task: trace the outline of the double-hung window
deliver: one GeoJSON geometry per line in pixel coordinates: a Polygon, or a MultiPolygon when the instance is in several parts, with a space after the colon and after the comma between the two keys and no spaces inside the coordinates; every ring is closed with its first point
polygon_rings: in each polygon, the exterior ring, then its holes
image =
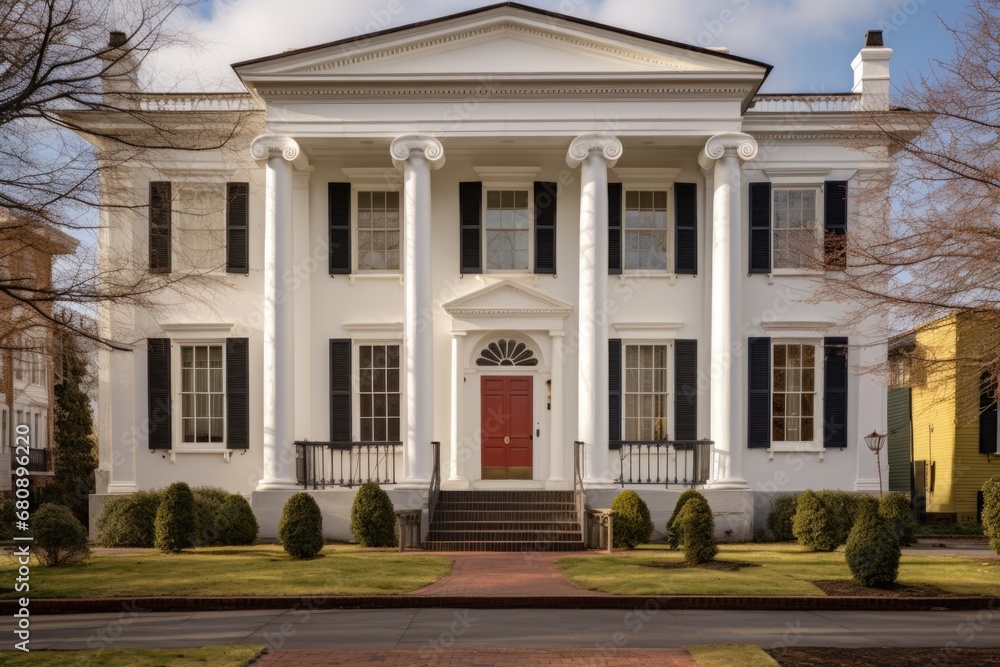
{"type": "Polygon", "coordinates": [[[662,271],[668,268],[668,229],[667,192],[663,190],[633,190],[625,189],[623,234],[624,238],[624,270],[649,270],[662,271]]]}
{"type": "Polygon", "coordinates": [[[529,189],[490,189],[486,190],[484,251],[487,259],[487,271],[529,271],[531,226],[530,222],[529,189]]]}
{"type": "Polygon", "coordinates": [[[624,441],[657,441],[666,440],[668,435],[668,387],[667,368],[668,346],[664,344],[626,344],[625,348],[624,379],[625,408],[624,423],[624,441]]]}
{"type": "Polygon", "coordinates": [[[401,235],[400,192],[393,190],[381,190],[375,191],[363,190],[357,192],[357,271],[399,271],[401,266],[401,235]]]}
{"type": "Polygon", "coordinates": [[[359,428],[360,440],[364,442],[394,442],[400,440],[400,346],[395,344],[360,344],[358,348],[358,368],[359,428]]]}
{"type": "Polygon", "coordinates": [[[811,443],[815,442],[816,392],[816,346],[809,343],[774,342],[772,353],[772,442],[797,443],[811,443]]]}
{"type": "Polygon", "coordinates": [[[774,187],[773,192],[773,222],[772,239],[773,269],[806,269],[820,266],[823,244],[823,225],[821,220],[820,191],[819,187],[774,187]]]}
{"type": "Polygon", "coordinates": [[[203,443],[223,443],[225,439],[225,393],[223,344],[194,344],[180,346],[181,406],[181,442],[186,444],[203,443]]]}

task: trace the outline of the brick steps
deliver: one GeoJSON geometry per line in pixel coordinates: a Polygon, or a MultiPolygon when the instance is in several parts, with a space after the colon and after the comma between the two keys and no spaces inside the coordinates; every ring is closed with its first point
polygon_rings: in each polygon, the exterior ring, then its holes
{"type": "Polygon", "coordinates": [[[583,549],[582,533],[576,512],[572,491],[494,491],[474,490],[470,491],[441,491],[425,548],[438,551],[495,551],[510,552],[533,551],[570,551],[583,549]]]}

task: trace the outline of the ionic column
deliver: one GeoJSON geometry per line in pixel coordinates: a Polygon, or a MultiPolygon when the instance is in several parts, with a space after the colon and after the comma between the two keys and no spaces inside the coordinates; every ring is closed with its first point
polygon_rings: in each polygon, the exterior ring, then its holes
{"type": "Polygon", "coordinates": [[[550,468],[548,481],[557,485],[565,481],[565,452],[569,445],[564,439],[563,432],[563,386],[565,381],[563,367],[563,346],[564,332],[560,330],[554,330],[549,332],[551,343],[550,385],[549,389],[550,423],[549,429],[550,451],[550,468]]]}
{"type": "Polygon", "coordinates": [[[452,369],[451,394],[451,466],[450,481],[465,481],[465,474],[464,463],[460,446],[460,439],[462,432],[462,394],[464,390],[464,340],[467,332],[461,331],[451,331],[452,341],[451,353],[452,369]]]}
{"type": "Polygon", "coordinates": [[[741,461],[744,444],[741,437],[743,412],[740,408],[744,385],[745,355],[734,356],[735,344],[745,349],[741,336],[742,275],[741,230],[741,160],[751,160],[757,155],[757,143],[750,135],[728,131],[710,138],[699,161],[703,169],[709,169],[714,162],[714,190],[712,208],[711,317],[711,390],[710,395],[711,437],[715,442],[716,462],[712,467],[710,483],[711,488],[746,488],[747,484],[742,475],[741,461]]]}
{"type": "Polygon", "coordinates": [[[262,491],[296,488],[294,438],[294,317],[292,296],[279,278],[291,270],[293,262],[292,195],[292,165],[304,168],[309,162],[293,139],[275,134],[262,134],[251,142],[251,154],[255,160],[266,160],[264,265],[263,380],[263,476],[256,489],[262,491]]]}
{"type": "Polygon", "coordinates": [[[578,438],[585,443],[585,481],[592,483],[611,482],[607,463],[608,449],[608,416],[607,409],[608,383],[607,292],[608,271],[607,256],[608,234],[607,189],[607,169],[614,166],[623,153],[622,143],[614,135],[588,134],[575,138],[569,148],[566,160],[571,169],[581,165],[579,304],[578,438]]]}
{"type": "Polygon", "coordinates": [[[429,481],[432,473],[431,444],[433,437],[433,348],[431,274],[431,193],[430,170],[440,168],[445,163],[444,148],[438,140],[428,135],[405,135],[395,138],[390,147],[390,153],[395,165],[403,170],[403,224],[405,301],[404,334],[405,383],[407,412],[406,439],[404,446],[404,484],[423,485],[429,481]]]}

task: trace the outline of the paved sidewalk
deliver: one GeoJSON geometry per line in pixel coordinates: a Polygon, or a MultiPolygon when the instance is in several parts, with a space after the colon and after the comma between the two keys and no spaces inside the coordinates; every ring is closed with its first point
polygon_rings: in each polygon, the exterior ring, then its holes
{"type": "Polygon", "coordinates": [[[252,667],[323,667],[327,666],[376,667],[542,667],[575,665],[581,667],[698,667],[685,649],[617,649],[608,651],[568,649],[480,649],[472,650],[410,651],[406,650],[379,651],[349,650],[326,651],[322,650],[289,650],[269,652],[257,662],[252,667]]]}
{"type": "MultiPolygon", "coordinates": [[[[430,585],[406,595],[412,596],[443,597],[472,596],[486,597],[559,596],[610,596],[610,594],[586,590],[576,587],[563,576],[555,563],[562,558],[584,555],[588,552],[526,552],[522,553],[462,552],[444,552],[439,554],[454,559],[454,565],[450,574],[430,585]]],[[[589,552],[593,555],[604,555],[603,552],[589,552]]]]}

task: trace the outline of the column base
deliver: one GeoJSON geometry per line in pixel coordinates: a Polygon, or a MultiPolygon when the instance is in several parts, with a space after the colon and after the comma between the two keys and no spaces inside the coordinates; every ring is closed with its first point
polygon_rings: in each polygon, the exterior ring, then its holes
{"type": "Polygon", "coordinates": [[[620,485],[610,479],[590,478],[584,478],[583,481],[584,487],[589,490],[615,489],[620,485]]]}
{"type": "Polygon", "coordinates": [[[140,490],[138,485],[133,482],[109,482],[107,492],[109,494],[127,494],[136,492],[140,490]]]}
{"type": "Polygon", "coordinates": [[[400,490],[420,490],[427,491],[430,485],[430,478],[425,479],[410,478],[399,481],[394,488],[400,490]]]}
{"type": "Polygon", "coordinates": [[[255,491],[279,491],[304,490],[303,486],[295,480],[275,479],[262,479],[258,484],[255,491]]]}
{"type": "Polygon", "coordinates": [[[563,478],[554,477],[545,481],[545,488],[548,490],[567,490],[572,489],[572,484],[563,478]]]}
{"type": "Polygon", "coordinates": [[[706,483],[704,487],[707,490],[736,490],[749,488],[748,482],[740,477],[717,480],[711,480],[706,483]]]}

